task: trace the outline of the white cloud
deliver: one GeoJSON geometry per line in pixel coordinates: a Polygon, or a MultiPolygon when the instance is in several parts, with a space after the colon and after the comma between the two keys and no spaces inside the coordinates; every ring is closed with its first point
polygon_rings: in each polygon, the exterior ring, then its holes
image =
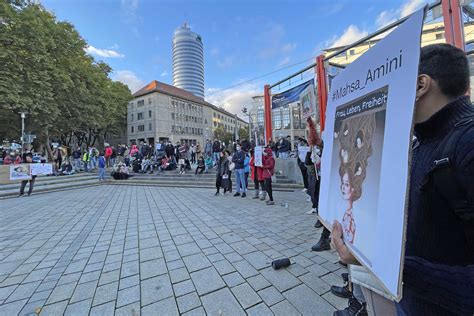
{"type": "Polygon", "coordinates": [[[140,34],[137,26],[143,22],[143,18],[138,14],[139,0],[121,0],[121,13],[123,21],[130,26],[129,28],[133,35],[138,38],[140,34]]]}
{"type": "Polygon", "coordinates": [[[264,60],[282,57],[282,55],[289,55],[294,51],[296,47],[296,43],[288,42],[285,41],[286,30],[282,25],[273,23],[268,23],[263,32],[259,34],[256,38],[258,45],[262,47],[258,55],[259,58],[264,60]]]}
{"type": "Polygon", "coordinates": [[[127,85],[131,91],[133,93],[137,91],[145,85],[145,84],[142,80],[138,78],[134,72],[127,70],[118,70],[120,71],[116,71],[112,74],[112,78],[117,81],[119,81],[127,85]]]}
{"type": "Polygon", "coordinates": [[[85,49],[86,52],[92,55],[93,55],[105,58],[121,58],[125,57],[125,55],[120,53],[115,50],[111,49],[102,49],[96,48],[93,46],[87,46],[85,49]]]}
{"type": "Polygon", "coordinates": [[[232,113],[238,114],[240,117],[245,118],[245,115],[242,114],[241,109],[245,106],[249,106],[252,101],[251,97],[258,95],[263,95],[263,83],[251,82],[253,83],[246,83],[223,91],[219,91],[219,88],[209,88],[205,91],[207,95],[205,100],[217,106],[222,106],[228,111],[232,113]]]}
{"type": "Polygon", "coordinates": [[[399,7],[395,9],[382,11],[378,16],[376,23],[376,27],[379,28],[383,27],[391,23],[412,13],[423,6],[426,2],[423,0],[407,0],[399,7]]]}
{"type": "Polygon", "coordinates": [[[280,67],[288,65],[291,60],[292,59],[288,56],[287,56],[281,60],[278,65],[280,67]]]}
{"type": "Polygon", "coordinates": [[[211,56],[215,56],[219,55],[220,51],[219,48],[212,48],[210,51],[211,56]]]}
{"type": "Polygon", "coordinates": [[[228,56],[223,59],[217,61],[217,66],[222,69],[226,69],[231,68],[234,64],[234,59],[232,56],[228,56]]]}
{"type": "Polygon", "coordinates": [[[368,31],[364,30],[360,30],[357,26],[352,24],[348,27],[340,37],[335,37],[331,40],[329,41],[327,46],[330,47],[335,47],[344,46],[352,43],[368,35],[368,31]]]}
{"type": "Polygon", "coordinates": [[[166,70],[164,71],[159,75],[162,77],[164,77],[168,75],[168,73],[166,70]]]}

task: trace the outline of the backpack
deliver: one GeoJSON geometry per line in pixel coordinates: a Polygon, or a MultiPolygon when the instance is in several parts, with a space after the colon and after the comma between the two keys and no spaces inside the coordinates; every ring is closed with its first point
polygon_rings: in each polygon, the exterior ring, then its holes
{"type": "Polygon", "coordinates": [[[474,127],[474,116],[462,119],[454,125],[454,128],[449,131],[444,141],[436,148],[435,153],[436,158],[433,162],[427,174],[423,180],[422,185],[431,185],[437,193],[445,199],[456,216],[464,223],[465,233],[470,247],[474,250],[474,201],[470,201],[466,187],[461,184],[456,177],[455,154],[457,143],[461,136],[465,134],[470,128],[474,127]]]}

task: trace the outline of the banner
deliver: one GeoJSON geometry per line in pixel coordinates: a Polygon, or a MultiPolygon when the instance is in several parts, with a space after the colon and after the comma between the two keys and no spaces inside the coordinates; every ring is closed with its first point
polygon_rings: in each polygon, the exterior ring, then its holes
{"type": "Polygon", "coordinates": [[[39,163],[37,164],[32,164],[30,165],[31,175],[48,175],[53,173],[53,169],[52,164],[44,163],[39,163]]]}
{"type": "Polygon", "coordinates": [[[16,165],[10,165],[10,176],[9,176],[11,181],[22,180],[30,180],[31,178],[31,172],[29,164],[20,164],[16,165]]]}
{"type": "Polygon", "coordinates": [[[272,95],[272,109],[274,109],[286,106],[289,104],[297,101],[301,103],[303,111],[303,117],[307,117],[317,113],[317,107],[316,103],[315,90],[314,79],[312,79],[295,87],[284,92],[277,94],[272,95]]]}
{"type": "Polygon", "coordinates": [[[319,217],[330,230],[335,219],[342,224],[345,243],[360,263],[368,269],[393,299],[399,301],[402,295],[401,286],[404,255],[404,237],[412,121],[413,116],[424,9],[416,12],[407,20],[350,65],[332,80],[326,112],[326,130],[324,134],[325,148],[322,159],[322,179],[319,206],[319,217]]]}
{"type": "Polygon", "coordinates": [[[254,150],[254,165],[258,167],[262,167],[263,165],[262,159],[263,153],[263,146],[256,146],[254,150]]]}

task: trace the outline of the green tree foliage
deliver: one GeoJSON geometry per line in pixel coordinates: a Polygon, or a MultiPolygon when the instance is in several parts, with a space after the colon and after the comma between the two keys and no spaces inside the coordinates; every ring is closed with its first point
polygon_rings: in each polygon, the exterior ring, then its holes
{"type": "MultiPolygon", "coordinates": [[[[50,139],[60,139],[67,144],[74,138],[80,143],[91,145],[99,141],[99,146],[107,133],[114,132],[123,127],[126,120],[126,106],[132,96],[128,88],[124,85],[109,78],[111,68],[103,62],[97,62],[85,52],[87,44],[71,23],[57,21],[53,15],[42,7],[29,1],[19,0],[0,0],[0,66],[0,117],[20,117],[17,113],[23,111],[28,113],[28,130],[33,131],[42,142],[48,146],[50,139]]],[[[7,137],[11,138],[13,132],[18,131],[20,119],[16,119],[5,125],[0,123],[0,139],[7,137]]]]}
{"type": "Polygon", "coordinates": [[[214,138],[226,144],[228,144],[232,142],[234,137],[233,133],[227,132],[224,130],[223,126],[218,126],[214,131],[214,138]]]}
{"type": "Polygon", "coordinates": [[[244,140],[245,139],[249,140],[249,132],[247,128],[240,128],[238,133],[239,137],[240,140],[244,140]]]}

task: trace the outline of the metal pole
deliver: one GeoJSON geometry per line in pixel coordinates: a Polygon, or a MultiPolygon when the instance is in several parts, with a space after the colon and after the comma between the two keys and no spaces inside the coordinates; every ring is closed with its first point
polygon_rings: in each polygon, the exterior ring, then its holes
{"type": "Polygon", "coordinates": [[[293,106],[291,105],[289,105],[290,119],[290,151],[292,151],[292,146],[294,138],[294,133],[293,116],[293,106]]]}
{"type": "Polygon", "coordinates": [[[21,152],[23,153],[24,149],[24,131],[25,127],[24,120],[26,116],[26,113],[25,112],[21,112],[20,114],[22,121],[22,126],[21,143],[21,148],[22,148],[21,152]]]}

